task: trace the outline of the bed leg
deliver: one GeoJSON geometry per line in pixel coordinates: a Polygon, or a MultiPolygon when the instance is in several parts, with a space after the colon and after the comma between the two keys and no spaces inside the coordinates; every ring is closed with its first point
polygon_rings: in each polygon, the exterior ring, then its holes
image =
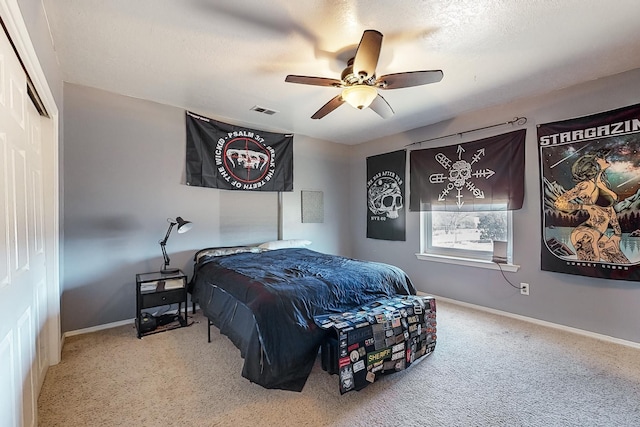
{"type": "Polygon", "coordinates": [[[208,327],[208,341],[210,344],[211,340],[211,327],[212,323],[211,320],[207,319],[208,327]]]}

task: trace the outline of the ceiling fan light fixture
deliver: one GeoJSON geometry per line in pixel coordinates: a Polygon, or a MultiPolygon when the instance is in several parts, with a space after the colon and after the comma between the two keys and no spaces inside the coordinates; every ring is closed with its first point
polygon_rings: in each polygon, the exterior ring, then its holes
{"type": "Polygon", "coordinates": [[[382,95],[378,95],[378,89],[384,90],[410,87],[424,85],[441,81],[443,77],[443,70],[429,70],[402,72],[383,75],[377,78],[376,69],[379,58],[383,36],[378,30],[365,30],[354,56],[347,61],[347,67],[342,71],[340,80],[332,78],[295,75],[287,75],[285,81],[290,83],[339,88],[343,88],[342,92],[336,95],[311,116],[312,119],[321,119],[339,107],[345,102],[357,109],[369,108],[384,119],[393,116],[394,111],[382,95]]]}
{"type": "Polygon", "coordinates": [[[349,86],[342,91],[342,98],[348,103],[355,108],[360,109],[366,108],[371,104],[378,94],[376,88],[372,86],[364,85],[359,85],[349,86]]]}

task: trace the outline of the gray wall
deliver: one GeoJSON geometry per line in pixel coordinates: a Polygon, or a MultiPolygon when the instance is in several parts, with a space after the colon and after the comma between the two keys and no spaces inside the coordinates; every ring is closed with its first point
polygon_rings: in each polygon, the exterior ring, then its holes
{"type": "MultiPolygon", "coordinates": [[[[354,257],[387,262],[404,268],[419,289],[428,293],[631,341],[640,342],[640,284],[636,282],[607,280],[541,271],[540,266],[541,238],[540,190],[536,133],[536,125],[591,114],[625,106],[640,103],[640,70],[602,79],[539,97],[460,116],[453,120],[367,143],[354,147],[351,182],[352,241],[354,257]],[[523,296],[503,279],[499,271],[416,260],[415,253],[420,251],[420,213],[407,212],[407,242],[388,242],[366,238],[366,157],[403,148],[410,143],[508,121],[517,116],[527,116],[527,137],[525,185],[525,201],[522,209],[514,212],[514,263],[522,265],[518,273],[505,273],[510,281],[517,285],[522,281],[530,284],[530,296],[523,296]]],[[[508,126],[422,144],[416,148],[428,148],[465,142],[513,130],[508,126]]]]}
{"type": "MultiPolygon", "coordinates": [[[[169,226],[165,219],[180,216],[193,222],[194,228],[186,234],[172,233],[167,245],[172,266],[181,267],[191,276],[194,251],[204,247],[256,243],[277,238],[277,193],[242,192],[185,186],[185,112],[181,109],[71,84],[65,84],[64,179],[65,229],[64,248],[65,252],[62,305],[62,331],[81,329],[135,317],[135,273],[159,270],[163,266],[159,243],[169,226]]],[[[348,179],[348,147],[295,135],[294,140],[294,192],[283,192],[283,238],[304,238],[313,241],[311,248],[319,251],[347,255],[349,250],[347,240],[340,237],[348,234],[348,186],[343,185],[348,179]],[[323,190],[325,206],[324,224],[301,224],[300,190],[323,190]]]]}
{"type": "MultiPolygon", "coordinates": [[[[535,125],[599,112],[639,102],[640,69],[540,97],[469,114],[446,122],[354,147],[346,147],[300,136],[295,137],[295,187],[292,193],[284,193],[284,238],[307,238],[314,241],[312,249],[391,263],[404,268],[421,291],[640,343],[640,287],[639,283],[596,279],[541,271],[539,267],[540,241],[540,202],[535,125]],[[418,261],[414,254],[419,251],[419,213],[407,213],[407,242],[386,242],[366,238],[365,157],[398,149],[412,142],[511,120],[516,114],[528,117],[526,193],[524,208],[514,213],[514,258],[523,267],[516,273],[505,273],[513,283],[530,282],[532,295],[525,297],[505,283],[498,271],[418,261]],[[323,224],[300,223],[300,190],[323,190],[325,210],[323,224]]],[[[166,218],[181,215],[196,224],[188,234],[172,235],[168,248],[173,264],[191,272],[190,260],[194,251],[205,246],[252,243],[267,236],[276,237],[275,225],[263,224],[257,236],[253,231],[260,222],[252,216],[252,211],[273,211],[276,194],[247,194],[184,186],[184,112],[179,109],[71,85],[64,86],[39,0],[18,0],[21,11],[60,112],[61,182],[61,216],[66,234],[62,249],[62,331],[70,331],[134,317],[134,273],[160,268],[162,262],[158,242],[167,230],[166,218]],[[229,205],[243,211],[248,216],[239,218],[230,214],[229,205]]],[[[508,130],[504,128],[421,145],[427,147],[469,141],[508,130]]]]}

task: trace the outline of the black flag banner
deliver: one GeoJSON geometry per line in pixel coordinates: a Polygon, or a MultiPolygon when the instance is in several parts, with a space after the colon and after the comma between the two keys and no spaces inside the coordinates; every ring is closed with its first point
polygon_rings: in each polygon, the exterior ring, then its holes
{"type": "Polygon", "coordinates": [[[233,190],[260,191],[293,191],[293,136],[261,131],[230,125],[186,111],[186,132],[187,136],[186,153],[186,171],[187,185],[233,190]]]}
{"type": "Polygon", "coordinates": [[[367,158],[367,238],[386,240],[405,241],[406,219],[404,204],[406,159],[406,149],[367,158]]]}
{"type": "Polygon", "coordinates": [[[454,211],[459,212],[505,210],[516,210],[522,207],[524,196],[525,140],[526,128],[505,134],[466,143],[430,149],[414,150],[410,152],[410,211],[454,211]]]}
{"type": "Polygon", "coordinates": [[[537,131],[541,180],[542,220],[541,270],[609,279],[636,281],[640,280],[640,104],[597,114],[553,123],[539,125],[537,131]]]}

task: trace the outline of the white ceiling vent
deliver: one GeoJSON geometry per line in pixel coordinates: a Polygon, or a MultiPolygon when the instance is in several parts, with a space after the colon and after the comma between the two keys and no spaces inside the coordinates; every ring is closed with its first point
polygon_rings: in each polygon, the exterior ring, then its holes
{"type": "Polygon", "coordinates": [[[269,109],[267,108],[256,105],[252,107],[249,109],[257,112],[262,113],[269,115],[273,115],[277,113],[279,111],[269,109]]]}

